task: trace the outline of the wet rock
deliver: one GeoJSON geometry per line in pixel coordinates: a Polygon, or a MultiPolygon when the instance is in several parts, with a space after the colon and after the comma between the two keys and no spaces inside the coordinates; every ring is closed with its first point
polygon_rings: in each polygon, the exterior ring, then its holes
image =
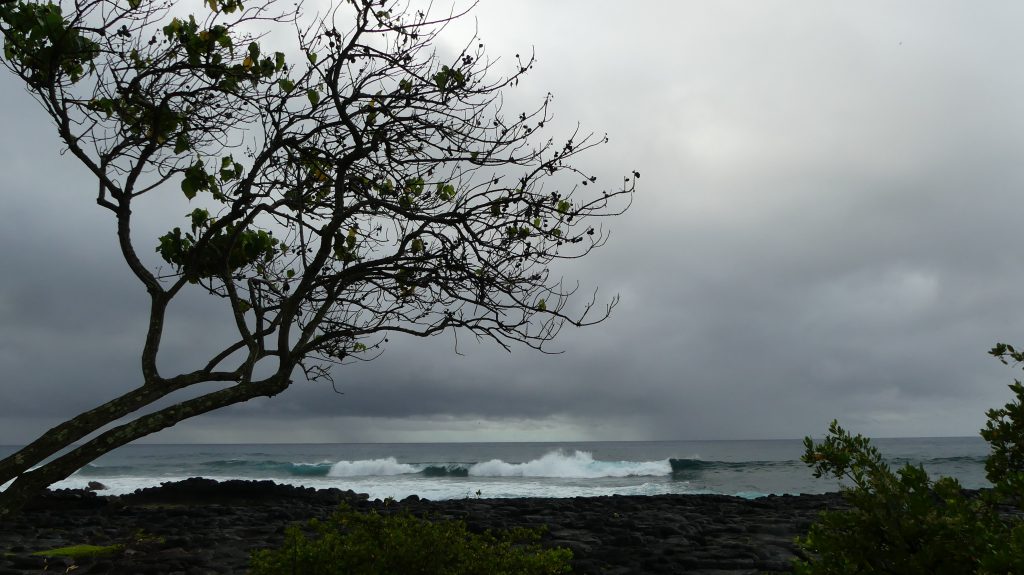
{"type": "Polygon", "coordinates": [[[48,493],[17,518],[0,526],[0,548],[13,553],[0,563],[0,573],[37,573],[46,566],[44,559],[30,555],[31,551],[80,544],[125,545],[122,551],[112,556],[77,562],[75,573],[247,573],[252,550],[282,544],[285,525],[314,518],[325,519],[343,502],[357,509],[391,513],[407,510],[418,515],[463,519],[474,532],[515,527],[546,528],[541,544],[571,548],[576,573],[714,573],[720,575],[789,571],[795,549],[793,538],[804,533],[820,511],[844,505],[838,494],[750,499],[709,495],[622,496],[561,499],[477,499],[429,501],[411,496],[400,502],[368,502],[367,496],[337,489],[318,490],[277,484],[267,481],[223,481],[194,478],[117,497],[104,497],[88,491],[48,493]]]}

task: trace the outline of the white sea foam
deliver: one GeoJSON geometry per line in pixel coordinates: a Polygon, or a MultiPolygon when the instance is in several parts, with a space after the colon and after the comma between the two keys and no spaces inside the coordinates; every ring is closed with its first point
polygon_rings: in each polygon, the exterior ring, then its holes
{"type": "MultiPolygon", "coordinates": [[[[102,478],[100,482],[104,485],[104,489],[97,492],[101,496],[122,495],[131,493],[138,489],[158,486],[165,482],[171,482],[182,481],[188,478],[187,476],[171,476],[163,477],[141,476],[120,476],[116,477],[102,478]]],[[[78,475],[73,475],[51,486],[52,489],[86,489],[90,481],[95,481],[95,478],[85,477],[78,475]]]]}
{"type": "Polygon", "coordinates": [[[447,478],[436,481],[426,481],[410,476],[396,476],[387,478],[346,480],[343,484],[336,484],[332,486],[368,494],[371,500],[391,498],[399,500],[412,495],[436,501],[456,499],[546,497],[556,498],[608,496],[613,495],[651,495],[671,493],[688,493],[693,490],[684,482],[648,482],[624,485],[620,484],[606,485],[598,484],[551,482],[542,478],[533,480],[517,478],[447,478]]]}
{"type": "Polygon", "coordinates": [[[411,465],[398,462],[395,457],[388,457],[379,459],[350,461],[340,461],[334,464],[328,473],[328,477],[351,477],[374,476],[388,476],[417,473],[420,469],[411,465]]]}
{"type": "Polygon", "coordinates": [[[508,463],[498,459],[477,463],[468,469],[469,476],[486,477],[536,477],[589,479],[607,477],[662,476],[671,474],[671,466],[668,460],[640,462],[626,461],[604,461],[594,460],[590,452],[576,450],[571,455],[561,451],[550,452],[537,459],[521,463],[508,463]]]}
{"type": "MultiPolygon", "coordinates": [[[[669,493],[702,493],[711,491],[692,489],[687,482],[649,482],[625,485],[588,485],[577,482],[567,483],[552,483],[539,478],[535,480],[511,478],[445,478],[438,480],[423,480],[414,475],[393,475],[388,477],[363,477],[343,478],[317,477],[282,479],[278,478],[267,478],[283,484],[323,489],[335,487],[368,494],[371,499],[384,499],[390,497],[399,500],[413,494],[432,500],[462,499],[479,497],[490,498],[603,496],[614,495],[651,495],[669,493]]],[[[99,491],[99,495],[123,495],[141,488],[159,486],[163,481],[184,481],[183,477],[119,477],[102,479],[106,489],[99,491]]],[[[54,485],[54,488],[84,489],[89,481],[87,477],[73,476],[54,485]]]]}

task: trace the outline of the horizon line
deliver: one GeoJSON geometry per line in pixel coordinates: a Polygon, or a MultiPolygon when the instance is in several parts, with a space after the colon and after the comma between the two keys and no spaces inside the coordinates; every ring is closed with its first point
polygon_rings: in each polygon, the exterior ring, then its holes
{"type": "MultiPolygon", "coordinates": [[[[120,447],[148,445],[152,446],[219,445],[227,446],[252,445],[405,445],[475,444],[553,444],[620,443],[656,443],[679,442],[735,442],[804,441],[800,438],[765,438],[743,439],[669,439],[647,440],[559,440],[537,441],[363,441],[352,442],[336,441],[302,442],[138,442],[129,443],[120,447]]],[[[869,440],[951,439],[982,438],[978,435],[950,435],[948,436],[902,436],[870,437],[869,440]]],[[[29,444],[0,444],[0,447],[24,447],[29,444]]],[[[81,445],[79,442],[68,447],[81,445]]],[[[810,436],[815,440],[820,436],[810,436]]]]}

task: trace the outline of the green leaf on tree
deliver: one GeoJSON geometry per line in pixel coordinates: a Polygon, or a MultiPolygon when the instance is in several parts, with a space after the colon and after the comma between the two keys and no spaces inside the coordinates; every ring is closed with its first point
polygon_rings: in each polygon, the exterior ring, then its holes
{"type": "Polygon", "coordinates": [[[190,146],[188,139],[185,133],[179,133],[175,141],[174,153],[179,154],[184,152],[188,150],[190,146]]]}
{"type": "Polygon", "coordinates": [[[192,230],[195,234],[200,228],[206,227],[206,226],[210,220],[210,215],[207,210],[200,208],[195,208],[189,215],[192,226],[192,230]]]}
{"type": "Polygon", "coordinates": [[[181,184],[181,188],[184,194],[188,200],[192,199],[197,195],[197,191],[192,181],[187,178],[183,179],[181,184]]]}
{"type": "Polygon", "coordinates": [[[454,187],[450,184],[445,184],[437,183],[437,193],[438,197],[445,201],[449,201],[453,199],[456,195],[456,191],[454,187]]]}

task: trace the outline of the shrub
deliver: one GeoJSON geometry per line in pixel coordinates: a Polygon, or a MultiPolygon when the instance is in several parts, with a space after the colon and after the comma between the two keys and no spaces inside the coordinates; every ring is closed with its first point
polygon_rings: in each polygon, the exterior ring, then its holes
{"type": "Polygon", "coordinates": [[[853,485],[842,490],[850,509],[826,512],[798,544],[811,558],[796,565],[796,572],[803,574],[886,573],[959,575],[975,572],[979,560],[1004,534],[1005,529],[992,507],[981,499],[963,497],[959,482],[951,477],[932,481],[921,467],[908,464],[893,472],[867,438],[851,435],[833,420],[827,439],[819,445],[805,438],[806,453],[801,459],[813,467],[815,477],[827,475],[846,479],[853,485]]]}
{"type": "MultiPolygon", "coordinates": [[[[1003,497],[1009,498],[1019,506],[1024,502],[1024,385],[1019,381],[1015,381],[1010,387],[1016,398],[999,409],[992,409],[987,412],[988,420],[980,435],[991,445],[991,453],[986,462],[986,475],[1003,497]]],[[[989,352],[1005,364],[1012,362],[1018,364],[1024,361],[1024,354],[1015,350],[1012,346],[1005,344],[998,344],[989,352]]]]}
{"type": "Polygon", "coordinates": [[[253,555],[252,575],[304,574],[308,575],[359,574],[374,575],[397,574],[444,574],[551,575],[569,572],[572,553],[567,549],[542,549],[539,543],[540,531],[518,528],[495,534],[470,532],[462,521],[420,519],[407,512],[383,515],[376,512],[358,513],[344,506],[327,521],[311,520],[309,526],[314,534],[311,538],[296,524],[288,528],[282,548],[261,550],[253,555]]]}
{"type": "MultiPolygon", "coordinates": [[[[808,575],[875,573],[913,574],[1024,573],[1024,524],[1018,516],[1000,512],[1002,502],[1024,502],[1024,385],[1016,381],[1011,387],[1016,400],[988,413],[989,420],[982,434],[993,450],[986,463],[987,476],[995,490],[973,496],[965,494],[956,478],[930,479],[922,467],[908,464],[893,472],[867,437],[851,435],[834,420],[824,441],[816,444],[811,438],[805,438],[803,461],[814,469],[814,477],[831,476],[849,481],[849,485],[841,490],[850,508],[823,513],[819,521],[811,527],[806,538],[796,540],[807,559],[794,561],[796,573],[808,575]]],[[[1006,363],[1005,356],[1021,362],[1012,347],[1000,344],[990,352],[1006,363]]]]}

